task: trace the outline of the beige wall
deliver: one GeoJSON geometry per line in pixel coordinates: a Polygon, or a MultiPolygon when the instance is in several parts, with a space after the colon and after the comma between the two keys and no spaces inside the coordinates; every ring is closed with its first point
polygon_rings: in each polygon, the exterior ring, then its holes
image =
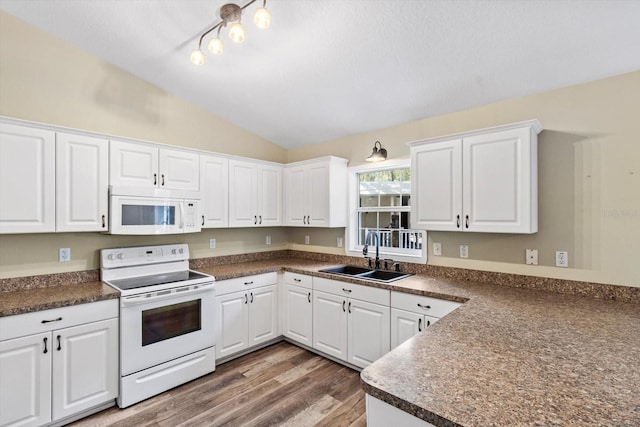
{"type": "MultiPolygon", "coordinates": [[[[443,257],[430,256],[428,263],[599,282],[640,286],[640,119],[640,72],[633,73],[536,95],[506,101],[289,151],[267,141],[102,61],[72,45],[50,36],[0,11],[0,115],[146,140],[274,161],[297,161],[331,154],[349,159],[351,166],[363,163],[375,140],[380,140],[393,158],[409,157],[408,141],[535,118],[539,119],[545,129],[539,136],[539,232],[533,235],[515,235],[437,232],[429,233],[429,253],[432,241],[442,243],[443,257]],[[555,249],[569,251],[570,269],[552,267],[555,249]],[[523,265],[525,248],[538,248],[541,266],[533,267],[523,265]],[[458,244],[470,245],[470,260],[457,259],[458,244]]],[[[339,253],[336,243],[344,229],[214,229],[187,236],[143,237],[110,236],[93,233],[73,233],[0,236],[0,277],[7,277],[98,268],[98,248],[176,242],[189,243],[194,257],[199,257],[287,248],[339,253]],[[58,247],[71,247],[73,262],[57,263],[58,247]],[[217,238],[217,249],[208,249],[209,238],[217,238]],[[266,234],[272,235],[273,244],[267,247],[264,243],[266,234]],[[304,245],[304,235],[310,235],[310,245],[304,245]]]]}
{"type": "MultiPolygon", "coordinates": [[[[640,283],[640,71],[628,74],[521,98],[495,103],[481,107],[405,124],[289,151],[288,160],[295,161],[330,154],[350,159],[350,167],[361,163],[370,153],[374,141],[380,140],[389,153],[389,158],[407,158],[410,150],[405,142],[536,118],[540,120],[545,130],[539,136],[539,232],[532,235],[518,235],[452,232],[430,232],[428,236],[429,246],[429,264],[454,266],[636,286],[640,283]],[[554,267],[556,249],[569,251],[570,269],[554,267]],[[536,267],[524,265],[525,248],[538,249],[540,265],[536,267]],[[470,260],[458,259],[459,244],[469,244],[470,260]],[[433,241],[442,243],[443,257],[436,257],[430,253],[433,241]]],[[[319,238],[316,233],[311,231],[311,241],[319,238]]]]}

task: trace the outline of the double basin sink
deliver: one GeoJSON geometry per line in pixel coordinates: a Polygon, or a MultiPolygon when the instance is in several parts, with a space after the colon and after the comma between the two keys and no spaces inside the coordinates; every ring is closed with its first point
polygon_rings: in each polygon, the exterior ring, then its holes
{"type": "Polygon", "coordinates": [[[318,270],[321,272],[368,280],[372,280],[387,283],[402,279],[413,274],[394,271],[379,270],[347,265],[318,270]]]}

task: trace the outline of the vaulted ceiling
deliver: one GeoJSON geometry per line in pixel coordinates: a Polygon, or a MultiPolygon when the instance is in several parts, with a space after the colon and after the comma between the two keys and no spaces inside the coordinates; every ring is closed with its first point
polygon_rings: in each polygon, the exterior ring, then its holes
{"type": "Polygon", "coordinates": [[[197,47],[199,35],[218,21],[218,11],[224,0],[0,0],[0,8],[101,58],[285,148],[295,148],[498,101],[607,77],[640,69],[640,0],[542,0],[536,1],[478,0],[269,0],[266,6],[272,14],[271,28],[262,31],[253,25],[252,14],[262,4],[260,0],[247,8],[242,20],[247,32],[244,44],[233,44],[223,29],[224,55],[207,55],[204,65],[196,66],[189,61],[190,52],[197,47]]]}

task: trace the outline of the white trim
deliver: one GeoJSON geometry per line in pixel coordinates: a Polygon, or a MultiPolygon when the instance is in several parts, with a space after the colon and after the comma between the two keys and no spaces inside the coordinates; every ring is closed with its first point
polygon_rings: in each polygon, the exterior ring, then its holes
{"type": "MultiPolygon", "coordinates": [[[[348,168],[348,218],[347,227],[345,227],[345,252],[347,256],[362,257],[362,246],[355,246],[357,229],[358,201],[359,188],[356,174],[373,171],[406,168],[410,168],[410,159],[398,159],[388,160],[381,163],[367,164],[360,165],[348,168]]],[[[380,258],[392,257],[395,261],[426,264],[427,260],[427,232],[424,230],[418,230],[423,232],[423,238],[422,255],[409,255],[405,254],[401,255],[394,252],[384,252],[382,247],[380,253],[380,258]]],[[[393,209],[398,210],[398,206],[393,209]]]]}

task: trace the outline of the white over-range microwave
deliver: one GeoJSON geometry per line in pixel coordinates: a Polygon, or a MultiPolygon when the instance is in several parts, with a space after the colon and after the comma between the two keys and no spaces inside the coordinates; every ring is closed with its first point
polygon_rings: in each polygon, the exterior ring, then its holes
{"type": "Polygon", "coordinates": [[[109,207],[110,213],[110,219],[109,234],[130,235],[151,235],[188,233],[201,231],[200,212],[200,193],[196,192],[111,186],[110,191],[109,207]]]}

